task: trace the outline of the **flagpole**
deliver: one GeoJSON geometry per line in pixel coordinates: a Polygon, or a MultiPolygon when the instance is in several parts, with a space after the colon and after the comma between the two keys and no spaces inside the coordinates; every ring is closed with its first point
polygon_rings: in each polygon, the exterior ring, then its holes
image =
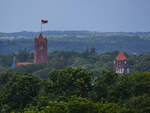
{"type": "Polygon", "coordinates": [[[42,32],[42,24],[47,24],[48,22],[48,20],[41,20],[41,34],[42,32]]]}
{"type": "Polygon", "coordinates": [[[42,21],[41,23],[41,34],[42,32],[42,21]]]}

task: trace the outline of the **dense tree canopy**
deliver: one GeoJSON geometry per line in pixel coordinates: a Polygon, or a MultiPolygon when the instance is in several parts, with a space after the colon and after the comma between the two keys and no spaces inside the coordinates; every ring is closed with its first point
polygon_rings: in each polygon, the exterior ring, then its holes
{"type": "Polygon", "coordinates": [[[58,70],[51,71],[50,75],[49,79],[50,77],[51,85],[51,90],[53,90],[53,92],[56,92],[56,96],[58,94],[65,96],[77,95],[83,97],[87,97],[88,95],[88,91],[90,91],[92,86],[91,87],[92,77],[92,73],[91,73],[84,69],[78,68],[74,69],[72,68],[68,68],[66,69],[60,70],[56,71],[58,70]]]}
{"type": "Polygon", "coordinates": [[[37,113],[140,113],[149,112],[150,108],[150,103],[149,105],[150,97],[150,72],[141,72],[143,73],[135,72],[128,75],[119,75],[111,71],[102,71],[97,78],[93,79],[94,74],[82,68],[65,68],[67,69],[55,70],[51,71],[49,75],[49,79],[40,79],[34,75],[25,73],[23,74],[13,74],[8,72],[4,73],[0,73],[0,87],[1,85],[0,94],[0,111],[6,113],[12,112],[37,113]]]}
{"type": "Polygon", "coordinates": [[[10,79],[6,84],[4,87],[5,87],[3,91],[2,92],[0,100],[1,98],[1,104],[3,105],[7,104],[10,108],[15,110],[18,109],[23,109],[26,105],[31,103],[34,102],[34,97],[35,97],[39,95],[40,85],[40,79],[30,74],[26,74],[19,76],[20,75],[15,75],[12,77],[10,79]]]}
{"type": "MultiPolygon", "coordinates": [[[[8,113],[10,112],[41,113],[103,113],[140,113],[149,112],[150,108],[149,102],[150,100],[150,68],[149,57],[150,53],[145,54],[137,56],[125,54],[128,58],[129,63],[131,71],[132,72],[128,75],[123,74],[121,75],[116,74],[113,70],[113,61],[118,53],[118,51],[104,53],[102,54],[98,54],[92,50],[88,50],[88,47],[83,53],[56,51],[49,54],[49,62],[46,64],[36,64],[25,66],[20,66],[13,68],[8,68],[11,66],[13,55],[0,55],[0,112],[8,113]]],[[[18,61],[31,61],[33,58],[33,54],[26,49],[15,55],[18,61]]]]}

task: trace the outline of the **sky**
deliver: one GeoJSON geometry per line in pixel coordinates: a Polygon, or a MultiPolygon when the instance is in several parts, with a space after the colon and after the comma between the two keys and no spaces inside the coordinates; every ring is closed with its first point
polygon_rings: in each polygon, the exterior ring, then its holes
{"type": "Polygon", "coordinates": [[[103,32],[146,32],[150,31],[150,0],[0,0],[0,32],[9,32],[32,31],[36,31],[34,32],[40,31],[41,25],[41,19],[43,19],[48,20],[48,24],[44,25],[43,26],[43,30],[85,30],[103,32]]]}

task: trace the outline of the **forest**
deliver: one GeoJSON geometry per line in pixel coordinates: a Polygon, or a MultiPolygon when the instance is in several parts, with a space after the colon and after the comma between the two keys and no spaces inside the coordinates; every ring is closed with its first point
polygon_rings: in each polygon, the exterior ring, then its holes
{"type": "MultiPolygon", "coordinates": [[[[18,54],[10,54],[0,55],[0,71],[7,71],[17,73],[31,73],[36,75],[40,77],[41,78],[47,78],[49,74],[50,70],[57,69],[55,70],[70,67],[81,67],[86,69],[91,72],[93,72],[95,76],[99,75],[102,70],[109,70],[113,71],[114,70],[113,63],[116,56],[118,55],[119,51],[115,51],[103,53],[97,53],[95,49],[93,48],[87,48],[86,50],[81,53],[77,52],[69,51],[55,51],[48,54],[48,63],[44,64],[36,64],[25,66],[17,66],[19,67],[11,68],[11,66],[13,61],[13,57],[16,56],[16,62],[33,62],[34,57],[32,52],[27,49],[24,49],[18,52],[18,54]]],[[[150,70],[150,53],[148,53],[137,55],[131,55],[127,53],[125,53],[128,59],[128,61],[131,72],[136,72],[134,71],[141,72],[149,72],[150,70]]]]}
{"type": "Polygon", "coordinates": [[[85,69],[81,68],[64,68],[66,69],[55,70],[51,71],[47,79],[42,79],[34,75],[29,73],[19,74],[15,74],[8,72],[4,72],[0,74],[0,107],[1,113],[60,113],[149,113],[150,109],[150,72],[135,72],[129,75],[118,75],[111,71],[107,71],[103,70],[99,76],[95,80],[93,73],[85,69]]]}
{"type": "MultiPolygon", "coordinates": [[[[81,52],[85,51],[86,48],[95,48],[98,54],[99,53],[103,53],[112,51],[117,50],[121,50],[126,52],[130,54],[134,53],[139,55],[140,54],[146,53],[150,51],[150,32],[141,32],[137,33],[127,32],[111,32],[105,33],[101,32],[81,31],[44,31],[43,34],[44,37],[47,38],[48,42],[48,50],[49,52],[58,51],[68,51],[81,52]]],[[[16,53],[22,49],[25,48],[33,52],[34,50],[34,39],[39,36],[40,32],[28,32],[22,31],[24,32],[8,33],[0,33],[0,54],[11,54],[16,53]]]]}
{"type": "Polygon", "coordinates": [[[87,48],[86,50],[80,53],[71,51],[55,51],[48,54],[49,63],[45,64],[36,64],[24,66],[20,66],[13,68],[11,67],[13,56],[16,56],[17,62],[22,62],[26,61],[31,62],[33,61],[33,53],[27,49],[22,50],[17,53],[12,54],[0,55],[0,112],[3,113],[149,113],[150,109],[150,68],[150,53],[147,53],[139,55],[132,55],[125,53],[127,57],[131,72],[129,75],[124,75],[126,74],[119,75],[114,72],[113,66],[113,62],[119,51],[115,51],[98,54],[94,48],[87,48]]]}

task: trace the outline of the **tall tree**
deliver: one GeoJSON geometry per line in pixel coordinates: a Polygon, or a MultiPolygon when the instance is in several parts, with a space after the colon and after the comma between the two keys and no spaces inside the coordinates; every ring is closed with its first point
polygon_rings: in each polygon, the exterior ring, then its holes
{"type": "Polygon", "coordinates": [[[40,79],[30,74],[25,74],[21,76],[17,75],[13,76],[6,85],[1,98],[1,104],[5,104],[9,105],[12,109],[23,109],[26,105],[31,103],[33,102],[35,97],[39,95],[40,83],[40,79]]]}
{"type": "Polygon", "coordinates": [[[59,94],[63,96],[78,95],[78,96],[87,97],[88,93],[89,90],[90,92],[91,87],[92,73],[87,71],[86,69],[78,68],[66,68],[68,69],[57,70],[51,71],[50,75],[49,79],[50,78],[52,90],[57,94],[59,94]]]}

